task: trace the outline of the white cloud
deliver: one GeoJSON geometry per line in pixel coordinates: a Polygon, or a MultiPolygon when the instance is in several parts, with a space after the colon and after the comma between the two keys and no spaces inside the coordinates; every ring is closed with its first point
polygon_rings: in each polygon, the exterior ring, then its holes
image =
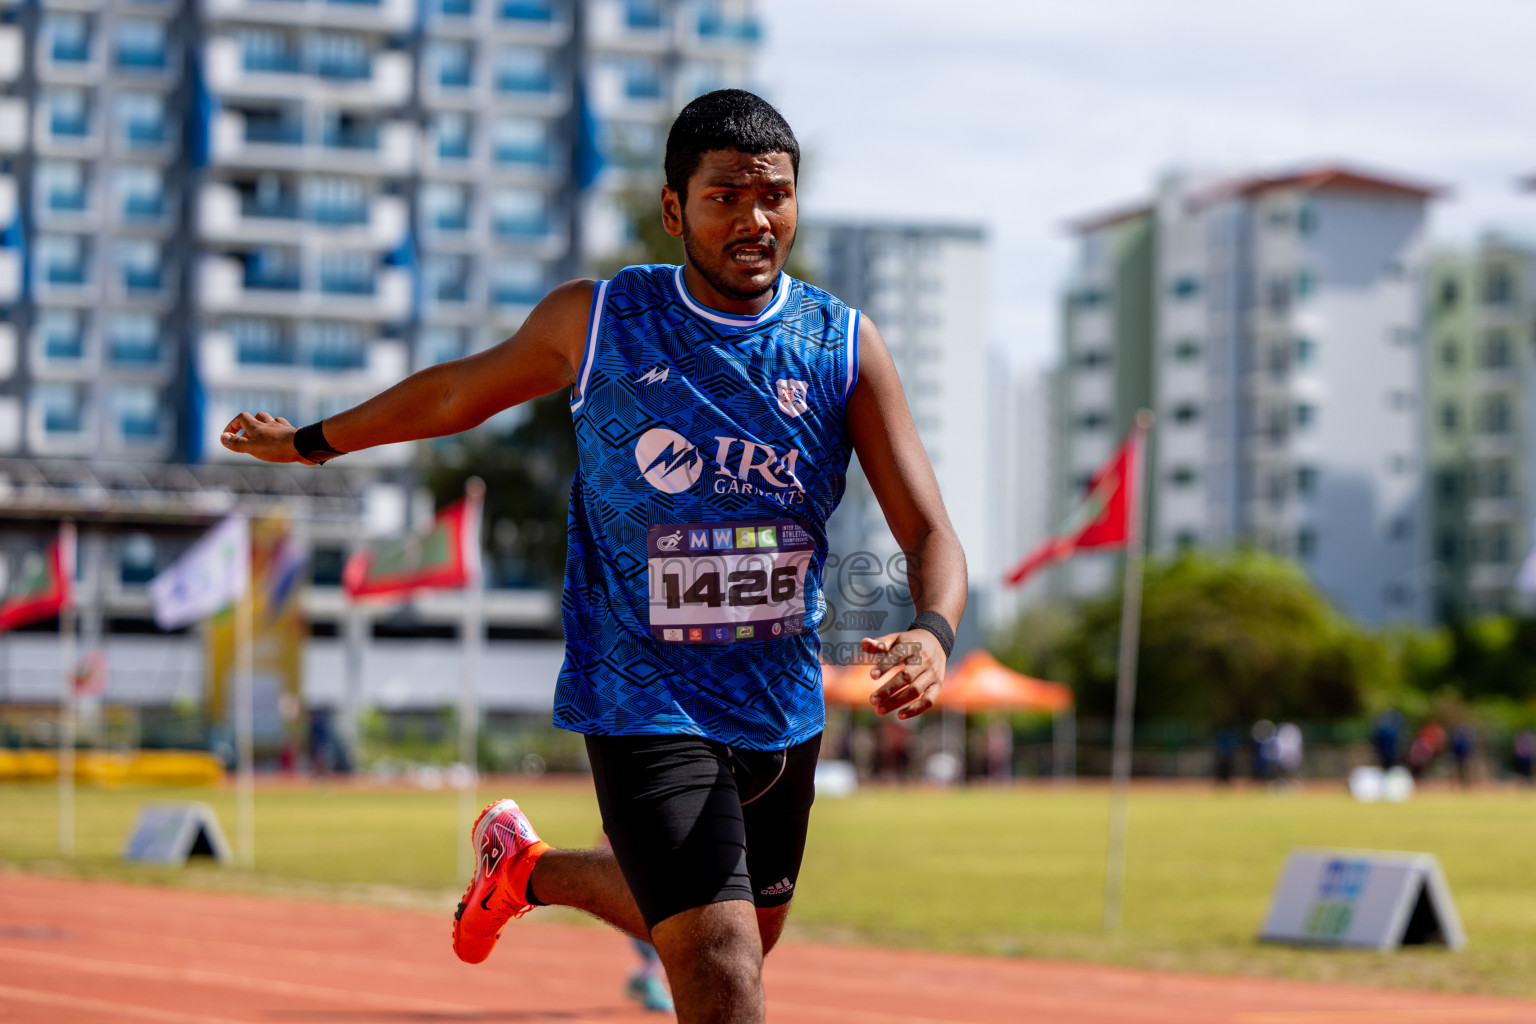
{"type": "Polygon", "coordinates": [[[1536,197],[1517,194],[1513,179],[1536,171],[1536,150],[1523,133],[1536,111],[1527,65],[1536,7],[1516,0],[1460,0],[1456,3],[1316,0],[1074,0],[1070,3],[904,0],[765,0],[768,41],[757,70],[763,90],[784,110],[810,155],[804,195],[807,212],[976,222],[990,229],[995,260],[992,312],[995,337],[1024,360],[1043,361],[1055,351],[1055,301],[1072,250],[1060,226],[1066,218],[1144,195],[1160,172],[1173,163],[1267,168],[1337,158],[1452,187],[1454,194],[1436,205],[1431,227],[1437,238],[1462,241],[1495,224],[1536,238],[1536,197]]]}

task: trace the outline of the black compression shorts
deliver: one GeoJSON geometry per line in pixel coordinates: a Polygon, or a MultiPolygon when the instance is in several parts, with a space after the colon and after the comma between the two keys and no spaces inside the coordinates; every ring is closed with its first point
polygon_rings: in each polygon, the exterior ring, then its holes
{"type": "Polygon", "coordinates": [[[585,737],[605,833],[648,928],[684,910],[733,899],[749,900],[762,909],[790,902],[800,868],[814,792],[814,774],[821,734],[784,751],[772,752],[734,749],[712,740],[691,736],[589,736],[585,737]]]}

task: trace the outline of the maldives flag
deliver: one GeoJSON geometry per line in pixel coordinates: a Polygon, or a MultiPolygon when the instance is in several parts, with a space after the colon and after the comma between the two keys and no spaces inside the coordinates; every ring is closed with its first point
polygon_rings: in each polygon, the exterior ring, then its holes
{"type": "Polygon", "coordinates": [[[482,496],[472,490],[465,498],[446,507],[438,513],[430,530],[423,534],[388,540],[358,551],[348,559],[343,574],[343,588],[350,597],[402,596],[421,588],[462,589],[479,578],[480,568],[479,544],[482,496]]]}
{"type": "Polygon", "coordinates": [[[1067,558],[1082,550],[1128,546],[1130,540],[1131,512],[1137,465],[1141,456],[1141,433],[1133,430],[1116,454],[1093,475],[1081,500],[1054,537],[1047,539],[1003,577],[1006,584],[1016,587],[1037,570],[1067,558]]]}
{"type": "Polygon", "coordinates": [[[0,603],[0,632],[59,616],[72,602],[75,554],[72,532],[65,531],[41,553],[33,552],[23,561],[15,580],[0,603]]]}

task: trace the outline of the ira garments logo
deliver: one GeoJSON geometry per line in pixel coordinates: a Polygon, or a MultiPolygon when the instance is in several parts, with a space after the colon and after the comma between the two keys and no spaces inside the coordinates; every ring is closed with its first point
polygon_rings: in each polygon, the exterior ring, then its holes
{"type": "Polygon", "coordinates": [[[777,379],[774,384],[778,409],[790,417],[798,417],[808,411],[808,385],[806,381],[791,379],[777,379]]]}
{"type": "Polygon", "coordinates": [[[705,461],[704,456],[694,445],[681,435],[667,428],[657,427],[648,431],[637,441],[634,453],[641,475],[655,488],[669,494],[681,493],[695,484],[701,475],[705,461]]]}
{"type": "Polygon", "coordinates": [[[654,384],[664,383],[668,380],[670,368],[662,365],[657,365],[636,376],[637,384],[654,384]]]}

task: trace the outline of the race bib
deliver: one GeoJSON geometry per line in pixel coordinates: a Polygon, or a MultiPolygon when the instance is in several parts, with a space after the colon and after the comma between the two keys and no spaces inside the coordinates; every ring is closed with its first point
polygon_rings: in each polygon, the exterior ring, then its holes
{"type": "Polygon", "coordinates": [[[804,631],[805,618],[805,585],[815,546],[807,530],[792,520],[655,525],[647,531],[649,629],[654,640],[669,643],[716,643],[778,639],[804,631]]]}

